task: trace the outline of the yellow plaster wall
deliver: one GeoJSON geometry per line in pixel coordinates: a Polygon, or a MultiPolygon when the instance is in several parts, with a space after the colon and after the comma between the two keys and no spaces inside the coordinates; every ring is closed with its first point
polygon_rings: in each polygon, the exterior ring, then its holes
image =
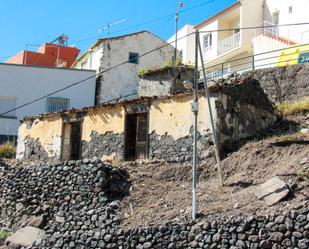
{"type": "Polygon", "coordinates": [[[124,128],[125,112],[123,106],[115,106],[111,107],[104,107],[99,109],[93,110],[88,111],[88,112],[84,118],[83,126],[82,131],[82,140],[90,142],[90,136],[92,131],[96,131],[100,134],[104,134],[107,132],[120,133],[124,133],[124,128]]]}
{"type": "MultiPolygon", "coordinates": [[[[164,100],[157,100],[152,103],[150,111],[149,120],[149,133],[155,132],[158,135],[164,135],[166,134],[172,136],[175,140],[186,136],[190,134],[190,129],[193,124],[193,115],[191,109],[191,103],[193,99],[193,96],[176,96],[172,98],[164,100]]],[[[211,125],[209,117],[208,105],[205,97],[201,96],[199,99],[198,128],[199,132],[204,135],[210,132],[211,125]]],[[[214,104],[215,98],[212,96],[211,101],[212,111],[215,107],[214,104]]],[[[214,116],[215,114],[214,110],[213,112],[214,116]]]]}
{"type": "Polygon", "coordinates": [[[27,136],[28,136],[34,139],[38,139],[42,146],[49,156],[55,156],[55,152],[58,156],[59,155],[61,148],[62,121],[59,115],[53,115],[55,116],[45,118],[41,120],[37,119],[32,123],[31,127],[27,128],[27,122],[22,123],[19,128],[19,140],[18,144],[19,148],[23,148],[22,144],[27,136]]]}

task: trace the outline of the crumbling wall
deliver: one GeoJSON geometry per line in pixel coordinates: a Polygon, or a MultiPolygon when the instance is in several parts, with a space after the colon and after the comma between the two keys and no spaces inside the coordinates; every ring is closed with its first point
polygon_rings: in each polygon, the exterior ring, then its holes
{"type": "Polygon", "coordinates": [[[123,159],[124,147],[124,137],[123,133],[119,134],[111,132],[107,132],[104,134],[100,134],[96,131],[92,131],[91,135],[91,139],[88,141],[82,141],[82,158],[91,158],[95,157],[99,158],[103,160],[114,159],[120,160],[123,159]]]}
{"type": "Polygon", "coordinates": [[[298,65],[293,65],[282,67],[278,67],[262,69],[245,72],[242,76],[245,77],[252,77],[260,82],[262,88],[264,89],[271,101],[277,102],[284,101],[289,101],[298,100],[304,97],[309,96],[309,64],[302,64],[298,65]]]}
{"type": "Polygon", "coordinates": [[[192,82],[194,81],[194,68],[188,67],[180,66],[176,68],[174,67],[170,67],[159,69],[155,71],[147,73],[144,75],[140,76],[138,91],[139,96],[165,96],[177,93],[186,91],[183,84],[185,80],[192,82]]]}
{"type": "MultiPolygon", "coordinates": [[[[192,95],[185,95],[183,96],[175,96],[170,99],[153,101],[150,109],[149,130],[149,158],[170,161],[182,162],[191,160],[192,152],[192,136],[193,114],[191,110],[192,95]]],[[[199,139],[198,144],[199,154],[199,158],[203,159],[209,156],[209,147],[212,142],[211,139],[211,126],[209,116],[208,104],[204,96],[200,96],[199,101],[198,128],[199,139]]],[[[211,100],[214,117],[216,120],[215,103],[218,94],[212,93],[211,100]]]]}
{"type": "Polygon", "coordinates": [[[19,130],[18,137],[16,158],[20,160],[25,159],[31,159],[35,160],[38,159],[47,160],[48,158],[53,159],[60,159],[61,150],[62,119],[61,121],[60,115],[53,115],[53,116],[40,119],[30,120],[24,122],[20,125],[19,130]]]}
{"type": "Polygon", "coordinates": [[[277,120],[274,108],[261,87],[258,81],[249,79],[247,79],[242,83],[223,87],[220,91],[220,96],[216,103],[217,117],[217,131],[222,150],[226,150],[230,151],[234,149],[233,143],[238,141],[241,139],[251,137],[272,126],[277,120]]]}
{"type": "MultiPolygon", "coordinates": [[[[149,135],[149,159],[163,160],[169,162],[187,162],[192,160],[192,148],[193,140],[192,129],[191,127],[190,134],[184,137],[175,140],[171,135],[166,135],[160,136],[153,132],[149,135]]],[[[201,160],[213,156],[213,152],[211,148],[212,141],[211,140],[211,134],[203,135],[203,136],[198,133],[198,140],[197,144],[198,150],[198,159],[201,160]]]]}
{"type": "Polygon", "coordinates": [[[107,159],[123,159],[124,138],[125,112],[123,106],[117,105],[118,106],[107,107],[103,107],[99,109],[93,110],[89,110],[84,119],[82,131],[82,158],[91,158],[95,156],[104,160],[107,159]]]}

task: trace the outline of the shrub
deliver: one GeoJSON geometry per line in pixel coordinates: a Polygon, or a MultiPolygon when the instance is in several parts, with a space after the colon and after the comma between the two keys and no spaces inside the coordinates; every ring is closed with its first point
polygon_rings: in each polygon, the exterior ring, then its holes
{"type": "Polygon", "coordinates": [[[283,117],[299,113],[301,113],[309,111],[309,99],[308,97],[301,100],[290,102],[285,102],[277,104],[277,106],[276,106],[278,111],[283,117]]]}
{"type": "Polygon", "coordinates": [[[4,245],[6,238],[10,236],[12,233],[8,231],[4,230],[0,230],[0,246],[3,245],[4,245]]]}
{"type": "Polygon", "coordinates": [[[0,158],[14,158],[15,156],[16,150],[15,146],[11,143],[7,143],[0,145],[0,158]]]}
{"type": "Polygon", "coordinates": [[[307,167],[305,167],[297,171],[297,175],[306,181],[308,181],[309,183],[309,166],[307,167]]]}

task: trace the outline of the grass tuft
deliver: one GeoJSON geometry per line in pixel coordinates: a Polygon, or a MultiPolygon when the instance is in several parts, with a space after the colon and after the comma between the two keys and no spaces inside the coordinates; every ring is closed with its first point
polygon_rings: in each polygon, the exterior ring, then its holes
{"type": "Polygon", "coordinates": [[[303,113],[309,111],[309,98],[307,97],[301,100],[290,102],[285,102],[277,104],[276,107],[279,113],[284,117],[299,113],[303,113]]]}
{"type": "Polygon", "coordinates": [[[16,149],[14,145],[11,143],[7,142],[7,143],[0,145],[0,158],[6,158],[10,159],[14,158],[16,153],[16,149]]]}
{"type": "Polygon", "coordinates": [[[13,234],[9,231],[5,230],[0,230],[0,246],[3,245],[4,245],[6,238],[10,236],[11,235],[13,234]]]}

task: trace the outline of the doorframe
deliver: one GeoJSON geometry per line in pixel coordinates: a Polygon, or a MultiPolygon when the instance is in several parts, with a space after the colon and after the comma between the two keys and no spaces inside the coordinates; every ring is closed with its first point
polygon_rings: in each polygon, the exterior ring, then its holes
{"type": "MultiPolygon", "coordinates": [[[[61,145],[60,160],[63,161],[64,161],[63,157],[64,139],[64,130],[65,124],[73,125],[71,124],[74,123],[80,123],[80,133],[79,152],[79,158],[82,158],[82,143],[83,125],[85,113],[83,112],[79,112],[72,115],[66,114],[61,115],[62,122],[61,135],[61,145]]],[[[71,147],[70,149],[70,158],[71,156],[71,147]]],[[[71,139],[71,133],[70,134],[70,141],[71,139]]],[[[70,147],[71,145],[71,140],[70,142],[70,147]]],[[[69,131],[71,132],[71,130],[69,131]]]]}
{"type": "MultiPolygon", "coordinates": [[[[149,122],[150,114],[149,109],[148,111],[136,112],[128,113],[130,112],[125,111],[125,115],[124,132],[124,142],[123,157],[124,161],[127,161],[126,150],[127,152],[127,134],[126,136],[127,130],[127,120],[129,115],[133,115],[146,114],[147,116],[146,127],[147,131],[146,142],[146,150],[145,160],[149,159],[149,122]]],[[[138,159],[136,157],[136,152],[134,156],[135,157],[134,161],[138,159]]],[[[135,139],[137,139],[136,136],[135,139]]],[[[137,130],[137,127],[136,128],[137,130]]]]}

